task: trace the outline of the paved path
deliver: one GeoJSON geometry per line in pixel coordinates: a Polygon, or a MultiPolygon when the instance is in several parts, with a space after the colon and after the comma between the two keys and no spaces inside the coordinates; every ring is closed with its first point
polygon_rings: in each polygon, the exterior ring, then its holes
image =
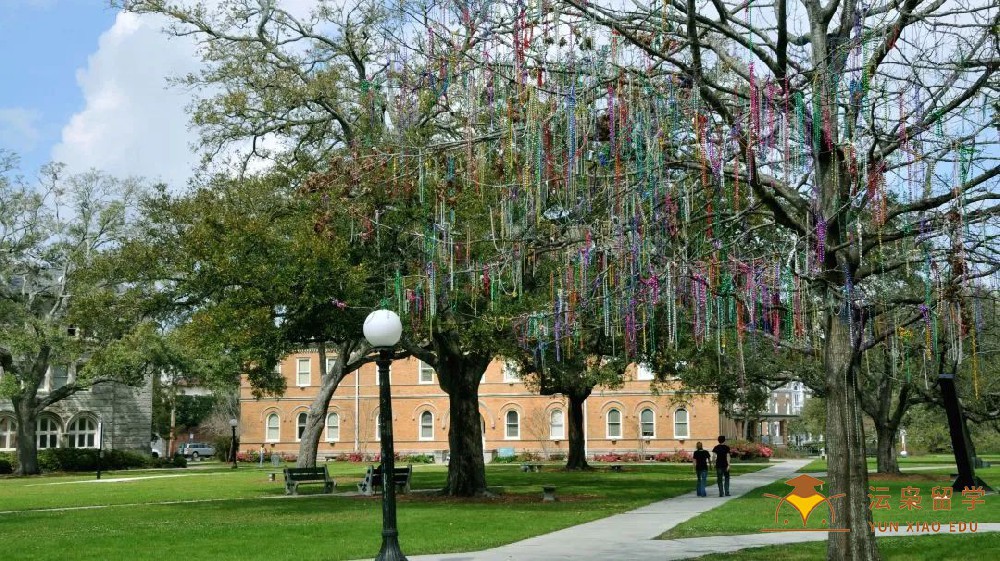
{"type": "MultiPolygon", "coordinates": [[[[478,552],[407,556],[410,561],[649,561],[668,561],[696,557],[712,553],[724,553],[753,547],[827,540],[826,532],[783,532],[728,536],[712,536],[659,541],[655,538],[675,526],[754,489],[786,478],[808,464],[809,460],[787,460],[757,472],[736,477],[731,480],[731,497],[721,498],[715,496],[716,486],[709,486],[709,498],[698,498],[694,492],[665,500],[628,512],[495,548],[478,552]]],[[[915,536],[929,532],[908,532],[903,528],[898,532],[879,532],[879,536],[915,536]]],[[[1000,524],[978,524],[978,532],[1000,532],[1000,524]]],[[[938,533],[950,533],[945,524],[938,533]]]]}
{"type": "MultiPolygon", "coordinates": [[[[694,492],[657,502],[638,509],[488,550],[466,553],[407,556],[410,561],[559,561],[563,560],[624,561],[643,561],[676,558],[663,556],[675,541],[657,540],[655,538],[672,527],[763,485],[786,478],[807,464],[809,460],[788,460],[749,474],[731,478],[731,497],[716,497],[717,486],[709,485],[709,498],[698,498],[694,492]]],[[[405,549],[405,536],[402,544],[405,549]]]]}

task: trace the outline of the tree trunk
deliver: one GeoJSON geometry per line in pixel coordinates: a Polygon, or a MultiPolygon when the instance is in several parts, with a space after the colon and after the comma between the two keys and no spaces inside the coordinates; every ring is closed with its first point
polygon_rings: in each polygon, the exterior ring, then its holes
{"type": "Polygon", "coordinates": [[[876,456],[878,473],[900,473],[896,452],[896,448],[895,444],[897,433],[896,428],[889,423],[876,421],[875,425],[877,437],[877,449],[876,456]]]}
{"type": "MultiPolygon", "coordinates": [[[[865,441],[860,404],[857,374],[858,356],[851,338],[852,330],[847,318],[854,314],[850,310],[843,318],[828,308],[826,315],[824,361],[827,395],[826,400],[827,414],[826,442],[828,453],[828,479],[831,495],[845,495],[831,500],[835,518],[831,518],[830,529],[846,530],[829,532],[827,558],[831,561],[874,561],[880,559],[870,524],[872,520],[867,497],[868,479],[865,451],[865,441]]],[[[859,321],[854,327],[855,334],[863,331],[859,321]]]]}
{"type": "Polygon", "coordinates": [[[492,357],[473,353],[465,354],[450,341],[445,341],[450,334],[435,334],[437,357],[436,368],[441,388],[449,395],[449,452],[450,456],[446,486],[442,491],[446,495],[467,497],[483,495],[487,493],[478,393],[480,381],[492,357]]]}
{"type": "Polygon", "coordinates": [[[296,467],[315,467],[318,453],[318,445],[325,428],[330,399],[345,376],[356,368],[359,357],[352,360],[351,353],[360,343],[352,340],[336,346],[336,357],[328,372],[326,367],[327,361],[326,344],[322,343],[318,344],[321,379],[321,385],[320,390],[314,397],[307,412],[306,425],[300,443],[296,467]],[[349,369],[348,364],[356,365],[349,369]]]}
{"type": "Polygon", "coordinates": [[[19,399],[14,399],[13,404],[17,418],[17,450],[18,468],[14,474],[19,475],[37,475],[41,474],[38,458],[36,431],[37,415],[35,409],[30,402],[35,400],[19,399]]]}
{"type": "Polygon", "coordinates": [[[568,434],[568,452],[566,469],[573,470],[584,470],[591,469],[586,460],[584,429],[583,404],[592,392],[588,391],[584,393],[572,393],[567,395],[569,403],[568,434]]]}

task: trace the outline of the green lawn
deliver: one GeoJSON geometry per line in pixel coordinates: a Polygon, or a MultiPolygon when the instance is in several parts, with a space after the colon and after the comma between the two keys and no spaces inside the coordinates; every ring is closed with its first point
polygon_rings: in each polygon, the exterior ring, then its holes
{"type": "MultiPolygon", "coordinates": [[[[174,556],[233,560],[262,555],[273,560],[341,560],[373,557],[380,545],[381,499],[315,494],[316,486],[302,486],[305,496],[285,498],[279,469],[276,483],[266,477],[275,469],[242,468],[234,471],[221,466],[207,469],[106,473],[104,479],[156,475],[184,475],[124,482],[92,483],[93,475],[0,479],[0,525],[5,551],[16,551],[18,560],[160,560],[174,556]],[[52,511],[41,509],[103,506],[111,507],[52,511]]],[[[402,548],[408,554],[457,552],[493,547],[621,512],[693,490],[694,477],[691,465],[626,465],[626,472],[565,473],[553,465],[540,473],[522,473],[517,465],[489,465],[488,484],[500,492],[496,498],[469,501],[448,499],[417,493],[401,497],[398,515],[402,548]],[[540,501],[542,484],[555,484],[560,501],[547,503],[540,501]]],[[[414,466],[414,490],[440,488],[447,475],[444,466],[414,466]]],[[[351,489],[364,473],[364,464],[331,463],[328,468],[342,490],[351,489]]],[[[767,464],[734,465],[737,474],[760,470],[767,464]]]]}
{"type": "MultiPolygon", "coordinates": [[[[883,559],[887,561],[953,561],[989,558],[988,551],[1000,552],[1000,533],[986,533],[974,537],[955,535],[937,535],[913,537],[888,537],[877,541],[883,559]]],[[[726,561],[773,561],[777,559],[784,561],[813,561],[826,558],[826,541],[782,546],[773,546],[748,549],[725,554],[726,561]]],[[[721,556],[717,554],[698,557],[695,561],[717,561],[721,556]]]]}
{"type": "MultiPolygon", "coordinates": [[[[888,487],[889,491],[873,491],[873,495],[888,495],[889,510],[873,509],[874,522],[897,522],[904,526],[906,522],[940,522],[944,525],[950,522],[1000,522],[1000,498],[995,494],[984,497],[985,504],[978,504],[971,512],[960,494],[954,495],[949,510],[933,510],[931,491],[934,486],[948,486],[952,479],[947,475],[951,467],[942,467],[939,473],[912,473],[890,478],[872,477],[871,485],[880,488],[888,487]],[[921,510],[901,509],[901,490],[908,486],[919,489],[921,510]]],[[[786,528],[802,528],[802,523],[797,512],[786,504],[779,507],[780,500],[766,497],[765,493],[784,497],[791,489],[782,480],[751,492],[677,526],[662,535],[661,539],[669,539],[713,535],[732,535],[756,533],[763,529],[786,528]]],[[[822,504],[809,518],[808,528],[824,528],[828,511],[822,504]]],[[[976,471],[982,478],[995,486],[1000,484],[1000,466],[976,471]]],[[[829,489],[820,489],[825,495],[829,489]]]]}
{"type": "MultiPolygon", "coordinates": [[[[928,467],[940,465],[955,467],[954,455],[933,454],[928,455],[912,456],[904,458],[898,458],[898,462],[901,468],[910,467],[928,467]]],[[[806,473],[823,472],[827,470],[827,461],[822,459],[816,459],[805,466],[801,471],[806,473]]],[[[1000,464],[1000,456],[994,455],[987,455],[982,458],[995,464],[1000,464]]],[[[876,462],[875,458],[868,458],[867,463],[870,471],[875,471],[876,467],[876,462]]]]}

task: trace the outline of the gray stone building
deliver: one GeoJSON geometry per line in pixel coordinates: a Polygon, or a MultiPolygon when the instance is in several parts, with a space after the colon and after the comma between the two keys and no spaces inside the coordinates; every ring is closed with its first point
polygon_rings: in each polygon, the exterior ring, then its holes
{"type": "MultiPolygon", "coordinates": [[[[88,390],[78,392],[46,409],[37,419],[36,437],[39,450],[56,447],[95,448],[103,441],[103,449],[130,450],[150,454],[152,411],[152,380],[147,380],[144,385],[136,387],[113,382],[102,383],[88,390]]],[[[0,451],[12,451],[16,449],[16,419],[11,401],[0,397],[0,451]]],[[[47,392],[66,384],[72,374],[64,368],[54,367],[49,370],[41,392],[47,392]]]]}

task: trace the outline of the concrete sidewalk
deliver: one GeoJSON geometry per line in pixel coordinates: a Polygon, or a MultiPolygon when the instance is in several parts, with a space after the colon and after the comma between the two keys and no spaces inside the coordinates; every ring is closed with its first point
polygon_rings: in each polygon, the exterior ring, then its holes
{"type": "MultiPolygon", "coordinates": [[[[407,556],[412,561],[558,561],[562,560],[625,561],[640,561],[682,558],[669,556],[671,551],[684,546],[674,545],[689,540],[654,540],[661,534],[672,527],[759,487],[788,477],[810,461],[789,459],[760,471],[731,478],[731,496],[723,498],[715,496],[717,489],[713,484],[708,487],[709,497],[700,499],[694,492],[657,502],[635,510],[480,552],[407,556]]],[[[712,540],[716,538],[691,538],[701,540],[712,540]]],[[[711,543],[699,544],[708,548],[711,543]]],[[[823,533],[819,539],[826,539],[823,533]]],[[[405,551],[405,537],[402,544],[405,551]]]]}

